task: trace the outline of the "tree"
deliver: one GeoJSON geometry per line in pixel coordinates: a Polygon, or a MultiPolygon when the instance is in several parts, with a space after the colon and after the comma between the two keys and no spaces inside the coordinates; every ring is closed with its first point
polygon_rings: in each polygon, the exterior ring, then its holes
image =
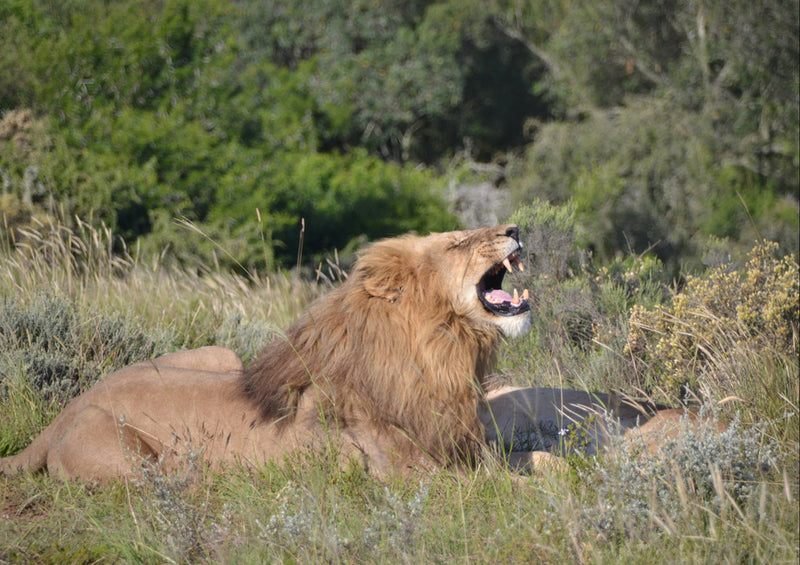
{"type": "Polygon", "coordinates": [[[664,0],[652,3],[610,1],[570,3],[569,10],[538,0],[498,2],[498,25],[509,37],[516,37],[547,64],[553,81],[546,85],[568,110],[566,122],[540,125],[524,163],[510,176],[520,201],[543,196],[562,201],[574,198],[585,227],[585,243],[593,245],[602,257],[627,249],[640,252],[658,243],[657,252],[674,265],[702,253],[710,238],[719,237],[740,241],[762,236],[779,239],[790,251],[795,250],[798,225],[798,107],[800,64],[798,60],[798,1],[778,0],[755,4],[664,0]],[[542,25],[536,16],[550,6],[556,22],[542,25]]]}

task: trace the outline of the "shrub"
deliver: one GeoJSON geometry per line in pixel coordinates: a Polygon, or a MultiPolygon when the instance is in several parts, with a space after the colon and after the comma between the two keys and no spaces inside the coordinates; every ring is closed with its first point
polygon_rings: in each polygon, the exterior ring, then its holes
{"type": "Polygon", "coordinates": [[[211,534],[211,528],[207,523],[208,506],[207,501],[196,503],[192,500],[191,492],[202,479],[203,466],[200,452],[190,448],[182,460],[179,469],[173,473],[168,473],[163,467],[163,460],[153,462],[144,460],[140,468],[141,474],[135,477],[134,483],[140,488],[139,497],[139,511],[142,516],[143,534],[151,536],[154,547],[150,550],[161,557],[165,557],[172,562],[189,562],[196,561],[207,554],[206,545],[211,534]]]}
{"type": "Polygon", "coordinates": [[[7,297],[0,304],[0,385],[21,366],[27,377],[27,381],[48,398],[63,401],[94,382],[109,369],[119,368],[153,356],[157,348],[156,341],[138,329],[136,324],[119,316],[82,313],[71,302],[57,296],[41,293],[28,302],[7,297]]]}
{"type": "Polygon", "coordinates": [[[662,387],[670,394],[678,394],[682,386],[693,388],[703,384],[736,385],[737,374],[725,370],[729,356],[746,356],[746,352],[771,352],[794,359],[795,373],[797,365],[796,358],[799,351],[798,330],[800,323],[800,294],[797,260],[792,256],[774,258],[778,244],[763,242],[753,247],[743,274],[720,265],[704,277],[688,276],[684,289],[675,295],[670,306],[658,306],[651,310],[636,305],[631,313],[629,334],[626,351],[646,372],[649,388],[662,387]]]}
{"type": "Polygon", "coordinates": [[[593,264],[591,254],[575,245],[580,228],[574,204],[554,205],[544,201],[536,200],[519,208],[509,219],[521,227],[525,272],[516,271],[508,277],[508,285],[531,290],[532,330],[528,336],[509,345],[501,356],[505,368],[522,378],[515,378],[518,384],[589,387],[599,391],[621,388],[630,382],[630,368],[618,353],[624,346],[627,330],[629,311],[633,304],[657,304],[663,300],[665,291],[663,264],[652,255],[635,256],[619,259],[606,266],[598,267],[593,264]]]}
{"type": "Polygon", "coordinates": [[[571,349],[585,351],[591,344],[593,322],[601,316],[594,303],[592,289],[586,280],[575,276],[580,267],[580,257],[575,248],[575,207],[552,205],[545,201],[536,200],[519,208],[508,220],[520,226],[524,272],[516,271],[507,277],[508,285],[521,289],[529,289],[531,294],[532,329],[529,335],[508,348],[501,357],[514,372],[526,376],[519,384],[528,384],[527,379],[533,379],[540,385],[547,381],[541,358],[560,357],[566,360],[571,349]]]}
{"type": "Polygon", "coordinates": [[[574,267],[575,252],[576,210],[574,204],[554,205],[538,199],[522,206],[510,217],[509,221],[518,225],[523,236],[524,252],[532,275],[550,277],[561,281],[568,275],[570,267],[574,267]]]}
{"type": "Polygon", "coordinates": [[[763,426],[743,427],[736,417],[724,432],[717,431],[717,416],[707,403],[700,411],[698,422],[692,422],[686,417],[680,424],[679,433],[662,444],[656,453],[647,454],[641,439],[636,437],[621,441],[615,457],[598,460],[584,479],[598,485],[598,495],[604,506],[598,513],[584,511],[583,520],[605,533],[620,528],[629,534],[646,527],[653,517],[672,523],[705,515],[704,507],[711,507],[717,512],[731,504],[742,505],[761,487],[766,473],[776,470],[780,460],[778,444],[763,440],[763,426]]]}

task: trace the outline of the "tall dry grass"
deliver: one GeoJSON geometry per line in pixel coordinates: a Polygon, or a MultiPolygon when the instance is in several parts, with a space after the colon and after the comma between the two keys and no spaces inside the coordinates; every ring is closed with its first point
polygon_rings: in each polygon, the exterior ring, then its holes
{"type": "MultiPolygon", "coordinates": [[[[0,269],[0,297],[23,301],[40,292],[67,298],[80,310],[120,314],[131,318],[144,327],[170,330],[174,335],[174,347],[190,347],[219,338],[208,334],[207,328],[223,326],[235,319],[241,324],[257,324],[280,329],[290,323],[320,291],[320,287],[285,273],[248,273],[244,275],[221,271],[205,264],[186,267],[171,261],[167,249],[160,255],[143,257],[137,247],[130,249],[105,226],[96,228],[76,217],[74,227],[52,220],[46,222],[34,221],[31,226],[19,230],[22,239],[12,246],[6,244],[0,269]]],[[[255,344],[242,352],[250,355],[255,344]]]]}

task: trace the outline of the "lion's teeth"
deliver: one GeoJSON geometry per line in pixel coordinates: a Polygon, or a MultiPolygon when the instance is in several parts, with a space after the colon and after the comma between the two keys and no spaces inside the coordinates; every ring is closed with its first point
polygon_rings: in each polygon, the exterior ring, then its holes
{"type": "Polygon", "coordinates": [[[517,289],[515,288],[514,287],[513,295],[512,304],[517,305],[520,303],[520,297],[517,289]]]}
{"type": "Polygon", "coordinates": [[[503,264],[506,268],[508,272],[513,272],[512,266],[510,261],[508,257],[507,257],[503,260],[503,264]]]}
{"type": "Polygon", "coordinates": [[[516,264],[518,268],[520,271],[524,271],[524,266],[520,259],[516,259],[516,264]]]}
{"type": "Polygon", "coordinates": [[[528,289],[524,289],[522,296],[523,299],[527,301],[528,301],[530,297],[528,289]]]}

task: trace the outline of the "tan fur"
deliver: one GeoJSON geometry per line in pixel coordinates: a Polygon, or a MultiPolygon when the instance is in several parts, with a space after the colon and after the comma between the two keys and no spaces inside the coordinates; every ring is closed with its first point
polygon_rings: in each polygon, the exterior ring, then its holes
{"type": "Polygon", "coordinates": [[[175,466],[190,449],[214,467],[227,462],[256,463],[279,458],[298,448],[327,449],[330,437],[343,459],[358,458],[377,473],[402,472],[415,467],[475,464],[484,441],[484,428],[476,412],[500,333],[515,335],[528,331],[528,313],[502,317],[486,310],[477,297],[477,286],[485,273],[519,248],[516,227],[508,225],[476,230],[390,239],[371,246],[360,258],[346,282],[317,303],[281,336],[269,344],[246,371],[232,352],[216,347],[175,354],[132,366],[112,374],[72,402],[34,442],[20,454],[0,460],[0,473],[45,470],[66,478],[101,479],[131,473],[143,459],[160,460],[166,469],[175,466]]]}

